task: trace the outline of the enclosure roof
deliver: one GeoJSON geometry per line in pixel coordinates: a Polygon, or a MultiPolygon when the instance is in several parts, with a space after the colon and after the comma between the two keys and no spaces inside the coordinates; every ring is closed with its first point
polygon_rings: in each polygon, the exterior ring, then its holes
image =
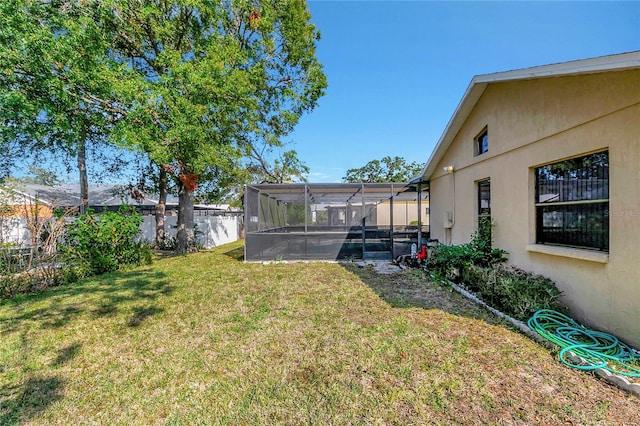
{"type": "Polygon", "coordinates": [[[406,183],[288,183],[286,184],[266,184],[248,185],[247,187],[257,191],[271,198],[284,202],[303,202],[305,198],[305,192],[309,194],[309,202],[318,204],[323,203],[349,203],[356,204],[361,203],[364,195],[365,202],[378,202],[387,200],[393,197],[397,201],[407,200],[412,201],[416,199],[416,188],[406,183]]]}

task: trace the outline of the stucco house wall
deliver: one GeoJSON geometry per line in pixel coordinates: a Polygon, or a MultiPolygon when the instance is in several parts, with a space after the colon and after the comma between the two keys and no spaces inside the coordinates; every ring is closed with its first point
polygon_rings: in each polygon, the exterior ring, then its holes
{"type": "MultiPolygon", "coordinates": [[[[417,225],[418,217],[418,212],[417,201],[394,201],[393,206],[393,220],[394,226],[404,226],[409,225],[413,222],[417,225]]],[[[391,222],[391,208],[389,202],[384,202],[377,205],[377,225],[382,226],[389,226],[391,222]]],[[[422,209],[421,220],[424,225],[429,225],[429,214],[427,213],[429,208],[429,201],[425,200],[421,204],[422,209]]]]}
{"type": "Polygon", "coordinates": [[[433,162],[429,176],[431,208],[431,237],[448,244],[466,243],[477,228],[478,202],[478,180],[491,179],[491,215],[494,222],[494,245],[508,251],[510,264],[552,278],[564,293],[564,301],[570,308],[574,317],[584,323],[613,333],[635,346],[640,346],[640,284],[640,108],[640,69],[582,74],[489,82],[469,112],[441,159],[433,162]],[[609,151],[609,253],[535,244],[535,167],[602,150],[609,151]],[[474,139],[486,126],[489,137],[489,149],[485,154],[474,155],[474,139]],[[453,219],[450,228],[445,227],[446,218],[453,219]],[[453,165],[453,173],[442,169],[453,165]]]}

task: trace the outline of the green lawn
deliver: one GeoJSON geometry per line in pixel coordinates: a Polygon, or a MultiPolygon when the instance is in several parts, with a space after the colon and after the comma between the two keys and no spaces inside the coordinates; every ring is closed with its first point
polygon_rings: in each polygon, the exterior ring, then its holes
{"type": "Polygon", "coordinates": [[[20,297],[0,305],[0,425],[9,424],[517,424],[632,424],[640,422],[639,400],[590,376],[558,364],[555,355],[500,323],[456,293],[431,283],[416,270],[381,277],[368,268],[326,263],[242,264],[242,245],[236,244],[189,256],[160,259],[151,266],[105,276],[35,295],[20,297]]]}

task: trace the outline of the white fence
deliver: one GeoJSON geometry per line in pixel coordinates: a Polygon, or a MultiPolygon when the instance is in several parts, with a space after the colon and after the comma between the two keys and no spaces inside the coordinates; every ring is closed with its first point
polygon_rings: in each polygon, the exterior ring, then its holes
{"type": "Polygon", "coordinates": [[[21,245],[30,246],[30,233],[28,229],[27,220],[23,218],[12,217],[10,218],[0,218],[0,245],[3,243],[17,243],[21,245]]]}
{"type": "MultiPolygon", "coordinates": [[[[239,230],[241,223],[241,216],[221,216],[195,216],[194,220],[196,227],[196,241],[206,248],[211,248],[239,240],[239,230]]],[[[155,216],[144,216],[144,220],[141,226],[143,239],[150,242],[155,242],[155,216]]],[[[165,216],[165,230],[167,237],[172,238],[176,237],[177,216],[165,216]]]]}
{"type": "MultiPolygon", "coordinates": [[[[194,219],[196,226],[196,239],[204,248],[210,248],[236,241],[239,239],[239,231],[241,224],[242,217],[234,215],[232,216],[221,215],[219,216],[196,216],[194,219]]],[[[27,224],[27,220],[22,218],[0,218],[0,243],[16,243],[24,247],[30,246],[30,234],[27,224]]],[[[155,216],[145,216],[141,228],[141,236],[143,240],[150,242],[155,242],[155,216]]],[[[177,216],[167,216],[165,219],[165,229],[168,237],[176,237],[176,232],[177,216]]]]}

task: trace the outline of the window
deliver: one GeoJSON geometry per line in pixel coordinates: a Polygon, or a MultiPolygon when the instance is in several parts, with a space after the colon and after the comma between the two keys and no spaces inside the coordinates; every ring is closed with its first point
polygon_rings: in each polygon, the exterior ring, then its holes
{"type": "Polygon", "coordinates": [[[478,182],[478,216],[491,216],[491,199],[490,180],[486,179],[478,182]]]}
{"type": "Polygon", "coordinates": [[[488,179],[477,182],[478,194],[478,236],[487,243],[489,248],[491,245],[491,190],[490,180],[488,179]]]}
{"type": "Polygon", "coordinates": [[[488,137],[488,131],[486,127],[475,139],[475,155],[479,155],[484,153],[488,151],[489,140],[488,137]]]}
{"type": "Polygon", "coordinates": [[[608,150],[535,168],[536,192],[535,198],[536,214],[536,244],[552,244],[609,251],[609,222],[608,218],[609,198],[609,171],[608,150]]]}

